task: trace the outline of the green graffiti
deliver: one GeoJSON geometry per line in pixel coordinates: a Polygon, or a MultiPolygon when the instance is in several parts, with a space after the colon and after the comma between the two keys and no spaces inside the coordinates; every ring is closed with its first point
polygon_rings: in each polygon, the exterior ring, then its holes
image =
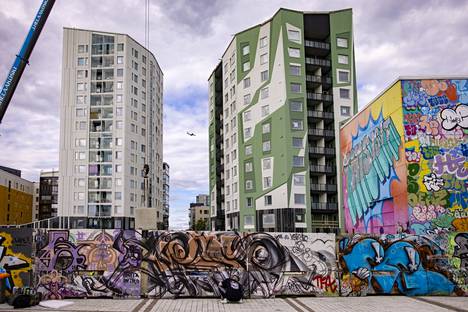
{"type": "Polygon", "coordinates": [[[411,163],[413,164],[408,165],[408,176],[407,191],[410,193],[417,193],[419,190],[419,184],[417,180],[417,175],[418,175],[420,168],[419,164],[415,163],[411,163]]]}
{"type": "Polygon", "coordinates": [[[444,214],[440,216],[439,217],[432,220],[431,221],[433,227],[447,228],[451,228],[452,226],[452,222],[455,218],[454,217],[447,214],[444,214]]]}
{"type": "Polygon", "coordinates": [[[408,201],[409,205],[413,207],[419,204],[428,205],[432,205],[436,206],[439,205],[443,207],[449,206],[450,200],[449,202],[450,195],[447,190],[440,190],[440,191],[428,193],[423,192],[413,193],[408,193],[408,201]]]}

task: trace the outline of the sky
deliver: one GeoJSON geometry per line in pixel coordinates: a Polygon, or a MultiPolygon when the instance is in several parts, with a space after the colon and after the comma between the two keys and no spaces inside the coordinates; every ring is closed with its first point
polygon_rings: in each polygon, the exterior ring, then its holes
{"type": "MultiPolygon", "coordinates": [[[[155,55],[164,73],[164,160],[170,164],[170,228],[175,229],[187,228],[189,203],[195,201],[196,194],[208,192],[208,78],[235,33],[267,20],[281,7],[305,11],[324,11],[352,8],[353,14],[359,107],[363,107],[399,76],[434,75],[468,75],[468,0],[363,0],[345,1],[323,0],[150,0],[150,35],[149,48],[155,55]],[[194,137],[186,136],[186,130],[195,133],[194,137]]],[[[41,170],[57,169],[59,156],[59,115],[63,26],[128,34],[141,43],[145,43],[145,0],[83,0],[77,1],[57,0],[52,12],[42,33],[0,128],[0,164],[22,170],[25,178],[36,182],[41,170]]],[[[19,50],[40,4],[41,0],[0,0],[0,84],[4,81],[16,54],[19,50]]]]}

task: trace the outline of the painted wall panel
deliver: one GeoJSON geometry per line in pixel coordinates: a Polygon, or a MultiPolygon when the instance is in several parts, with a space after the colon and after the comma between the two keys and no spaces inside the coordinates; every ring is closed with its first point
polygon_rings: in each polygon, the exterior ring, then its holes
{"type": "Polygon", "coordinates": [[[395,233],[406,227],[408,222],[406,181],[406,165],[404,143],[404,133],[402,121],[403,115],[401,104],[401,90],[399,81],[361,112],[340,130],[342,169],[342,191],[345,220],[345,228],[348,233],[395,233]]]}

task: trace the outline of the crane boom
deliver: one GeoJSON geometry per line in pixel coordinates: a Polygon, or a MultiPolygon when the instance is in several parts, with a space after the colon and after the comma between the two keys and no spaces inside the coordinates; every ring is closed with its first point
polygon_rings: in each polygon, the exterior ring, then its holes
{"type": "Polygon", "coordinates": [[[4,84],[0,92],[0,124],[2,121],[4,116],[13,95],[25,68],[29,61],[29,58],[49,15],[56,0],[43,0],[41,5],[29,31],[19,53],[18,53],[10,71],[7,76],[4,84]]]}

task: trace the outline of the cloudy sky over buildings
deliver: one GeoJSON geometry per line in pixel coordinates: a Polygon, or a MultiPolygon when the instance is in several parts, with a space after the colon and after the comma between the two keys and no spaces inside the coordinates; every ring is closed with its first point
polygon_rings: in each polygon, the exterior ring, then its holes
{"type": "MultiPolygon", "coordinates": [[[[267,20],[281,7],[306,11],[326,11],[352,7],[353,13],[359,105],[362,107],[399,76],[429,75],[468,75],[468,18],[468,0],[363,1],[299,0],[282,1],[276,0],[225,0],[151,0],[150,15],[150,49],[155,55],[164,73],[164,160],[171,165],[171,213],[170,222],[172,228],[185,228],[188,222],[188,206],[197,193],[208,193],[208,112],[207,79],[235,33],[267,20]],[[186,136],[186,131],[197,133],[195,137],[186,136]]],[[[58,169],[59,147],[59,116],[63,27],[71,27],[125,33],[144,44],[145,36],[145,0],[86,0],[74,1],[58,0],[44,29],[0,128],[0,164],[21,169],[25,177],[37,181],[40,169],[58,169]]],[[[4,80],[30,26],[41,0],[1,0],[0,19],[0,84],[4,80]]]]}

